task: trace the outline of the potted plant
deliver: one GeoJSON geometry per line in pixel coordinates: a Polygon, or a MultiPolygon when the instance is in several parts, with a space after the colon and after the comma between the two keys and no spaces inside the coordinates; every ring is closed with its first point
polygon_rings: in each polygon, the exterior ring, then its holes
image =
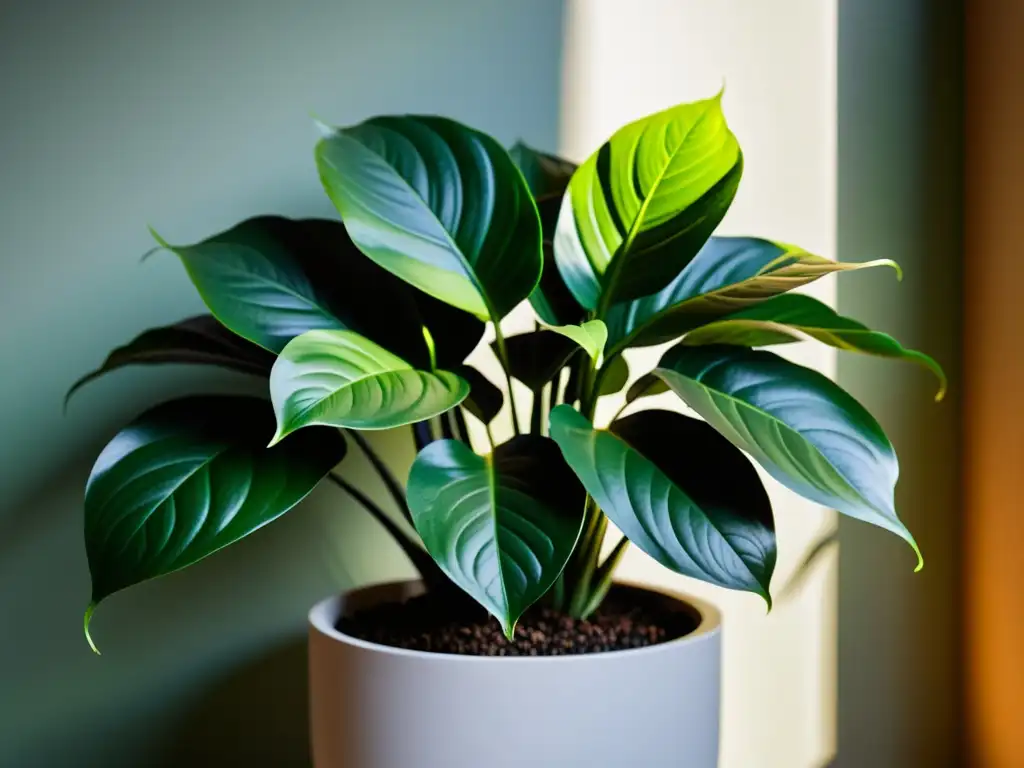
{"type": "Polygon", "coordinates": [[[383,117],[326,132],[315,151],[322,182],[342,222],[259,216],[191,246],[157,243],[178,256],[211,313],[139,335],[72,388],[125,365],[174,362],[218,365],[269,379],[269,397],[189,397],[155,406],[117,433],[98,458],[85,491],[85,539],[93,584],[85,634],[96,605],[113,592],[190,565],[284,514],[327,477],[388,529],[422,576],[417,582],[377,585],[324,601],[310,613],[310,663],[314,760],[319,767],[388,768],[544,765],[711,766],[717,759],[721,629],[718,611],[697,600],[614,582],[615,568],[630,542],[676,573],[761,596],[769,606],[776,547],[772,508],[752,461],[799,495],[895,533],[921,553],[894,510],[897,456],[878,424],[853,398],[824,376],[761,348],[811,338],[840,349],[924,363],[946,382],[934,361],[792,289],[829,275],[893,262],[839,263],[766,239],[713,236],[736,193],[744,164],[717,97],[655,113],[620,129],[579,166],[519,144],[509,152],[482,132],[441,117],[383,117]],[[404,525],[334,470],[353,445],[365,454],[388,487],[404,525]],[[406,426],[419,449],[404,489],[362,432],[406,426]],[[658,365],[631,383],[612,422],[594,424],[598,399],[621,392],[629,379],[625,350],[669,343],[658,365]],[[464,362],[485,334],[504,375],[503,388],[464,362]],[[535,331],[505,337],[501,320],[527,299],[537,316],[535,331]],[[644,396],[672,390],[699,418],[645,407],[644,396]],[[513,405],[513,378],[531,392],[528,423],[513,405]],[[623,534],[610,549],[602,547],[612,524],[623,534]],[[499,443],[494,424],[512,435],[499,443]]]}

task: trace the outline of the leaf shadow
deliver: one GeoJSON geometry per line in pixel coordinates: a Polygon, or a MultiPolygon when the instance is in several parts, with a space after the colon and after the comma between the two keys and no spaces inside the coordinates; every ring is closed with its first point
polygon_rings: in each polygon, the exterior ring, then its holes
{"type": "Polygon", "coordinates": [[[206,687],[187,703],[180,721],[169,729],[168,748],[153,763],[154,768],[198,768],[243,765],[253,768],[286,768],[311,766],[308,725],[307,664],[306,638],[304,634],[290,639],[267,652],[238,665],[206,687]]]}

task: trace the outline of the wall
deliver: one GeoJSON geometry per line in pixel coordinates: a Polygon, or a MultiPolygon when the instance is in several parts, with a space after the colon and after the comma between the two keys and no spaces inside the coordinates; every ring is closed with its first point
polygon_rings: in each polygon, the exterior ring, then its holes
{"type": "Polygon", "coordinates": [[[1024,305],[1018,296],[1024,273],[1021,244],[1024,233],[1024,144],[1024,53],[1019,42],[1024,34],[1024,5],[1017,0],[969,0],[966,13],[966,57],[965,256],[971,266],[964,273],[964,358],[965,396],[963,413],[965,480],[964,519],[965,565],[967,756],[970,765],[1010,768],[1020,763],[1024,742],[1021,715],[1024,707],[1024,600],[1021,595],[1024,567],[1019,548],[1024,536],[1024,518],[1020,511],[1020,477],[1024,462],[1024,361],[1020,331],[1024,328],[1024,305]]]}
{"type": "MultiPolygon", "coordinates": [[[[238,545],[186,571],[116,596],[99,609],[93,627],[105,656],[92,656],[80,632],[89,587],[81,536],[81,493],[93,456],[119,425],[150,403],[183,389],[236,387],[228,377],[165,370],[121,372],[82,391],[63,417],[60,402],[69,383],[138,331],[200,311],[201,304],[174,258],[163,254],[138,264],[150,244],[147,222],[180,243],[198,239],[256,212],[331,216],[312,163],[313,114],[328,122],[351,123],[375,113],[414,111],[448,113],[511,142],[518,137],[554,149],[557,137],[561,4],[550,0],[418,2],[222,0],[143,3],[126,0],[27,0],[0,6],[0,201],[0,302],[5,320],[0,326],[0,426],[0,767],[101,766],[306,765],[303,616],[311,602],[354,581],[404,574],[407,567],[362,514],[332,488],[317,490],[310,502],[238,545]]],[[[411,445],[384,436],[398,464],[411,460],[411,445]]],[[[367,480],[365,467],[352,458],[351,477],[367,480]]]]}
{"type": "MultiPolygon", "coordinates": [[[[713,95],[725,84],[724,110],[745,152],[744,175],[738,195],[720,230],[730,234],[754,234],[794,243],[831,258],[835,255],[836,7],[833,0],[634,0],[576,0],[568,5],[563,146],[571,156],[584,157],[622,123],[666,106],[713,95]]],[[[724,612],[724,651],[722,768],[812,768],[832,757],[835,746],[835,551],[828,548],[799,581],[791,582],[808,552],[835,529],[835,513],[803,500],[766,478],[776,517],[780,554],[772,586],[777,603],[768,617],[758,597],[716,588],[669,572],[633,548],[621,568],[623,577],[668,585],[713,600],[724,612]]],[[[834,370],[835,351],[819,345],[802,344],[782,352],[829,374],[834,370]]],[[[635,376],[655,366],[661,350],[647,349],[629,357],[635,376]]],[[[818,298],[832,303],[835,285],[824,280],[809,288],[818,298]]],[[[681,408],[678,399],[666,394],[658,398],[660,407],[681,408]]],[[[598,417],[610,417],[619,404],[609,397],[598,417]]]]}
{"type": "Polygon", "coordinates": [[[962,118],[961,2],[957,0],[841,0],[839,22],[839,126],[838,251],[840,260],[888,257],[900,262],[906,274],[901,284],[879,271],[852,275],[839,283],[838,309],[933,355],[950,375],[950,393],[942,404],[933,404],[935,378],[914,366],[850,355],[839,357],[838,380],[872,411],[890,436],[901,460],[901,475],[896,497],[898,512],[918,540],[925,559],[924,571],[916,574],[902,543],[869,527],[842,519],[840,526],[839,619],[839,765],[853,768],[957,765],[960,732],[960,556],[959,405],[963,391],[960,376],[962,221],[961,208],[962,118]]]}

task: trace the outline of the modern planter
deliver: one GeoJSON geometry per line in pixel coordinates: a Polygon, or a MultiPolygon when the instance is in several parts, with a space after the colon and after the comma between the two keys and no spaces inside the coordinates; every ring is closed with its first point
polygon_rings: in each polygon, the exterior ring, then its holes
{"type": "Polygon", "coordinates": [[[310,687],[314,768],[522,768],[546,766],[601,768],[640,766],[647,768],[713,768],[717,765],[720,698],[721,618],[716,608],[699,600],[618,584],[617,591],[635,591],[639,597],[661,601],[671,610],[697,613],[700,623],[692,633],[676,640],[642,649],[564,657],[477,657],[411,651],[369,643],[339,632],[334,626],[341,615],[385,602],[405,600],[423,591],[420,582],[396,582],[362,589],[318,603],[310,613],[310,687]]]}

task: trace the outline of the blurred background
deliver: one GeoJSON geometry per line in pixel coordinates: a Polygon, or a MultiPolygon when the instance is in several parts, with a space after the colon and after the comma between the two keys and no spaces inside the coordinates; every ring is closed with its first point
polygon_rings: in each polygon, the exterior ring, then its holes
{"type": "MultiPolygon", "coordinates": [[[[67,766],[308,766],[304,622],[307,608],[323,596],[363,583],[407,576],[413,572],[375,524],[334,488],[323,487],[283,519],[192,568],[117,595],[104,604],[92,626],[105,655],[92,655],[80,632],[89,583],[82,538],[82,492],[95,454],[127,419],[171,394],[246,387],[226,373],[128,369],[88,387],[61,413],[68,385],[141,330],[199,313],[203,305],[174,257],[163,253],[140,264],[151,223],[174,242],[191,242],[259,213],[335,217],[313,167],[314,119],[345,125],[379,113],[441,113],[512,141],[582,159],[620,124],[657,109],[726,89],[725,111],[746,153],[745,178],[722,231],[777,238],[839,260],[896,259],[906,272],[902,284],[880,269],[815,286],[816,296],[938,359],[950,376],[950,396],[936,405],[933,380],[918,370],[808,346],[791,355],[836,377],[879,418],[901,455],[897,506],[927,558],[921,574],[897,538],[845,520],[772,486],[780,539],[776,608],[767,618],[757,598],[711,589],[664,572],[633,551],[623,574],[710,596],[726,613],[722,766],[728,768],[1024,766],[1024,601],[1020,597],[1024,532],[1014,481],[1024,458],[1024,368],[1020,361],[1024,152],[1024,4],[1017,0],[408,0],[181,0],[166,4],[121,0],[2,0],[0,6],[0,428],[0,768],[67,766]]],[[[398,474],[405,476],[414,447],[398,433],[375,436],[398,474]]],[[[343,471],[386,506],[388,496],[354,456],[343,471]]]]}

